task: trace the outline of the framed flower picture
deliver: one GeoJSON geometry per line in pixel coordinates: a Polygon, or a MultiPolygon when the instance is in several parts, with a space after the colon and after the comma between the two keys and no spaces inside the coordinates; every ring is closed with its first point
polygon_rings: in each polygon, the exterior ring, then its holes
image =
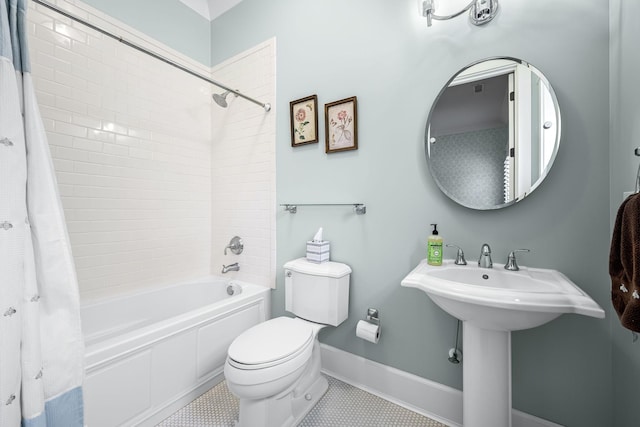
{"type": "Polygon", "coordinates": [[[358,149],[357,130],[357,99],[356,96],[325,104],[325,127],[326,153],[353,150],[358,149]]]}
{"type": "Polygon", "coordinates": [[[317,102],[317,95],[313,95],[308,97],[296,100],[290,102],[291,140],[292,147],[318,142],[318,125],[317,102]]]}

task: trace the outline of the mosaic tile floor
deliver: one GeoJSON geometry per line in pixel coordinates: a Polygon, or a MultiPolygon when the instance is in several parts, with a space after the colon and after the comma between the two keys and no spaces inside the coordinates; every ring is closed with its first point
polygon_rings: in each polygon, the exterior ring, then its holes
{"type": "MultiPolygon", "coordinates": [[[[298,427],[445,427],[447,426],[404,408],[331,377],[326,375],[329,383],[329,388],[327,392],[310,413],[304,418],[298,427]]],[[[238,401],[228,390],[224,381],[160,423],[156,427],[232,427],[238,414],[238,401]]]]}

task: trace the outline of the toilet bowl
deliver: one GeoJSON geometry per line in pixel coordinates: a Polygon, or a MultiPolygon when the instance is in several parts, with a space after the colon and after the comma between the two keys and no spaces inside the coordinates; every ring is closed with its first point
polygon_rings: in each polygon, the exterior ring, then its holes
{"type": "Polygon", "coordinates": [[[304,257],[285,264],[285,309],[299,317],[278,317],[252,327],[238,336],[229,347],[224,372],[228,388],[240,401],[239,427],[287,427],[297,425],[324,394],[328,387],[328,381],[320,374],[321,362],[318,332],[327,325],[337,326],[347,318],[349,281],[351,269],[344,264],[332,262],[317,264],[308,262],[304,257]]]}
{"type": "Polygon", "coordinates": [[[240,399],[240,426],[262,427],[291,426],[297,424],[324,394],[327,388],[327,383],[320,373],[320,349],[316,334],[325,326],[296,318],[278,317],[254,326],[238,337],[230,346],[224,372],[229,390],[240,399]]]}

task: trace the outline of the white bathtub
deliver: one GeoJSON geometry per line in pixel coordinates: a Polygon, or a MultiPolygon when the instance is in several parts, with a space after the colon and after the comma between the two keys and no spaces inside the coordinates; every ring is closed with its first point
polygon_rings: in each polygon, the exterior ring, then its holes
{"type": "Polygon", "coordinates": [[[270,302],[269,289],[243,282],[214,277],[210,277],[195,282],[171,286],[152,291],[96,301],[81,305],[82,326],[86,344],[84,397],[85,401],[85,424],[89,427],[139,426],[154,425],[222,380],[222,375],[227,349],[234,338],[246,329],[269,318],[270,302]],[[234,295],[227,295],[229,285],[234,291],[234,295]]]}

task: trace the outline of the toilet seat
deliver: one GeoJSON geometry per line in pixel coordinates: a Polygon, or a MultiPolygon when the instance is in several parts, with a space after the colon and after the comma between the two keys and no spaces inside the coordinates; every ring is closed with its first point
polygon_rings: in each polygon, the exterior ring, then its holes
{"type": "Polygon", "coordinates": [[[307,322],[287,317],[279,317],[259,324],[245,331],[233,341],[228,350],[228,359],[229,364],[239,369],[248,370],[255,370],[268,368],[283,364],[295,359],[308,352],[309,347],[313,346],[315,336],[313,327],[307,322]]]}

